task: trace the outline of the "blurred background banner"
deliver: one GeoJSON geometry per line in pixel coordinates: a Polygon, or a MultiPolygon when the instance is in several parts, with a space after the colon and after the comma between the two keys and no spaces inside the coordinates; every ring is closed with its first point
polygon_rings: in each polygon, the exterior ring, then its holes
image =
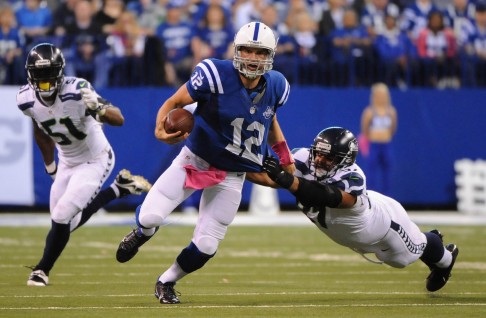
{"type": "Polygon", "coordinates": [[[35,204],[34,189],[33,162],[33,144],[32,123],[30,119],[24,115],[16,106],[16,95],[18,91],[18,87],[10,87],[0,86],[0,101],[2,106],[0,113],[0,205],[22,205],[29,206],[35,204]]]}

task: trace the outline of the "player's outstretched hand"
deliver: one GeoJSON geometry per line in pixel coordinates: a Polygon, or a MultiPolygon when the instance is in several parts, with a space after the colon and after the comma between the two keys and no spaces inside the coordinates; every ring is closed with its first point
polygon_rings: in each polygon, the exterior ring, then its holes
{"type": "Polygon", "coordinates": [[[167,116],[163,116],[165,117],[160,121],[156,123],[155,133],[155,137],[159,140],[164,142],[168,144],[175,144],[180,142],[188,138],[189,134],[190,133],[181,134],[181,132],[180,131],[172,133],[168,133],[165,129],[165,121],[167,120],[167,116]]]}
{"type": "Polygon", "coordinates": [[[270,156],[264,160],[263,165],[263,169],[272,180],[280,186],[287,189],[291,187],[293,183],[294,179],[293,175],[283,170],[279,163],[279,160],[274,157],[270,156]]]}
{"type": "Polygon", "coordinates": [[[91,110],[97,112],[101,110],[101,106],[99,105],[97,96],[95,92],[88,88],[82,88],[80,91],[82,98],[83,101],[86,107],[91,110]]]}

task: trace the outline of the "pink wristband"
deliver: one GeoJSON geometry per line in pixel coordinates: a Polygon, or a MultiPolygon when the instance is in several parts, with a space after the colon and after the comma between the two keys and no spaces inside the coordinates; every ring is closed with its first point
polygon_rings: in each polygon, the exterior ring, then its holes
{"type": "Polygon", "coordinates": [[[278,142],[271,146],[272,150],[278,155],[280,164],[283,166],[287,166],[292,164],[295,162],[291,153],[285,140],[278,142]]]}

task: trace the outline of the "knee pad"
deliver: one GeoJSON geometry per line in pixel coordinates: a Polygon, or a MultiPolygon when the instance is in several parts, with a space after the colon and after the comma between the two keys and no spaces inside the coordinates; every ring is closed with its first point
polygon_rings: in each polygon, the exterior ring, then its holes
{"type": "Polygon", "coordinates": [[[219,241],[218,239],[211,236],[205,235],[204,236],[194,237],[193,240],[197,246],[199,250],[200,251],[205,254],[211,255],[215,254],[217,250],[219,245],[219,241]]]}
{"type": "Polygon", "coordinates": [[[154,228],[160,226],[163,222],[163,218],[155,213],[144,213],[143,216],[140,216],[141,205],[139,205],[136,209],[135,215],[136,221],[137,226],[141,228],[146,229],[154,228]]]}
{"type": "Polygon", "coordinates": [[[58,203],[51,213],[51,217],[52,221],[53,221],[60,224],[68,224],[71,220],[73,218],[82,210],[74,204],[70,202],[58,202],[58,203]]]}
{"type": "Polygon", "coordinates": [[[208,260],[214,256],[214,254],[210,255],[201,252],[195,244],[192,242],[185,248],[184,248],[177,258],[176,260],[179,265],[184,272],[189,273],[193,272],[203,267],[208,260]]]}

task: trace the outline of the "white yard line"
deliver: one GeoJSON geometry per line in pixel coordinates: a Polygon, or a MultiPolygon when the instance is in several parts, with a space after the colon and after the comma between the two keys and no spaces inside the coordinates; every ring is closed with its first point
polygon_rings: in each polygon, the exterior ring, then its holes
{"type": "MultiPolygon", "coordinates": [[[[486,225],[486,215],[470,215],[452,211],[448,212],[438,211],[411,211],[409,214],[412,220],[419,225],[486,225]]],[[[246,212],[239,212],[232,225],[235,226],[287,226],[291,225],[308,226],[314,226],[301,212],[296,211],[294,212],[283,212],[277,215],[252,215],[246,212]]],[[[0,213],[0,226],[50,226],[50,219],[48,213],[0,213]]],[[[108,212],[93,216],[91,220],[85,225],[90,226],[135,226],[134,214],[129,212],[123,213],[116,213],[108,212]]],[[[197,215],[185,215],[179,212],[175,212],[167,218],[167,225],[195,225],[197,219],[197,215]]]]}

